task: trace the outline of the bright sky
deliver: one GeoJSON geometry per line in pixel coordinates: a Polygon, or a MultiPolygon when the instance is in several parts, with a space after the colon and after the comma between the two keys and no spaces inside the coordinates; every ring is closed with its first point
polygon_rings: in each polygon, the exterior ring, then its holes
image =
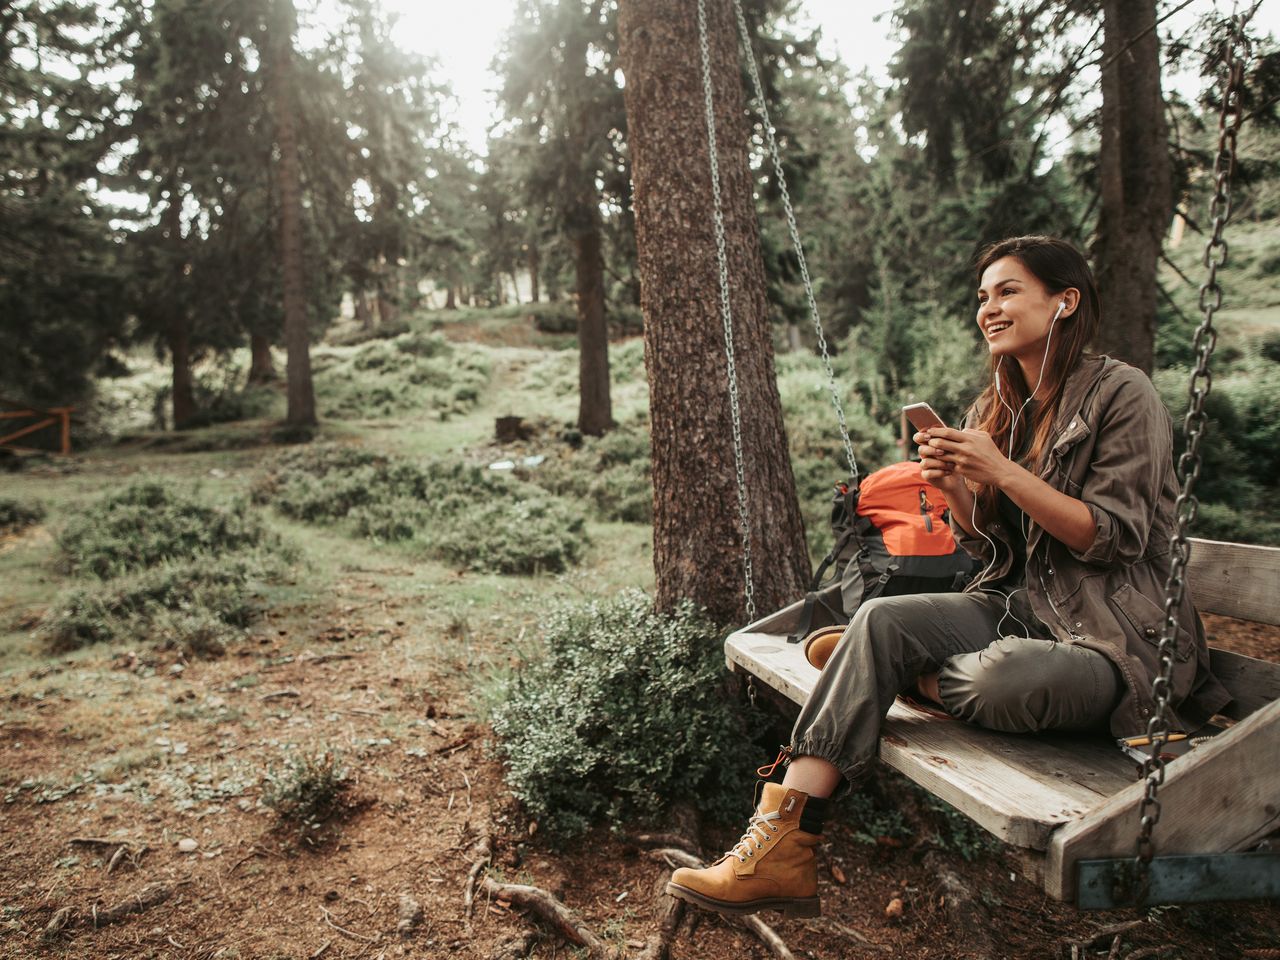
{"type": "MultiPolygon", "coordinates": [[[[403,47],[437,58],[461,103],[457,119],[469,144],[478,152],[483,152],[488,130],[493,121],[495,77],[488,71],[514,12],[514,0],[383,0],[385,8],[401,17],[394,36],[403,47]]],[[[801,0],[802,23],[822,28],[825,54],[835,53],[855,73],[865,68],[882,78],[896,45],[889,37],[891,24],[886,12],[894,7],[894,0],[801,0]]],[[[1192,0],[1188,7],[1172,17],[1162,31],[1181,30],[1201,14],[1216,8],[1229,13],[1235,0],[1192,0]]],[[[1256,26],[1280,34],[1280,3],[1264,4],[1255,17],[1256,26]]],[[[1198,84],[1196,78],[1190,76],[1174,82],[1184,96],[1195,96],[1198,84]]],[[[1161,8],[1174,7],[1173,0],[1165,0],[1161,8]]]]}

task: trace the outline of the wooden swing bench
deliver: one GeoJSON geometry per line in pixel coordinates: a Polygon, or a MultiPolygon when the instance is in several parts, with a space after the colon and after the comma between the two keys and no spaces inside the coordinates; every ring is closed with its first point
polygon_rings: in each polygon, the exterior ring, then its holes
{"type": "MultiPolygon", "coordinates": [[[[880,741],[880,760],[953,806],[1017,850],[1026,874],[1057,900],[1074,900],[1082,907],[1114,906],[1114,873],[1096,870],[1086,861],[1113,861],[1133,856],[1143,788],[1137,764],[1106,737],[999,734],[919,709],[899,699],[889,713],[880,741]]],[[[1236,699],[1220,714],[1232,721],[1226,729],[1166,765],[1165,781],[1158,791],[1162,812],[1154,835],[1160,860],[1180,867],[1153,879],[1147,902],[1280,897],[1277,853],[1263,853],[1214,859],[1214,855],[1250,849],[1280,827],[1280,664],[1211,648],[1212,671],[1236,699]]],[[[1280,549],[1192,539],[1188,578],[1198,610],[1273,625],[1280,624],[1280,549]]],[[[786,643],[800,613],[801,601],[729,635],[724,645],[730,669],[750,674],[774,692],[773,699],[803,704],[819,676],[803,657],[802,644],[786,643]]]]}

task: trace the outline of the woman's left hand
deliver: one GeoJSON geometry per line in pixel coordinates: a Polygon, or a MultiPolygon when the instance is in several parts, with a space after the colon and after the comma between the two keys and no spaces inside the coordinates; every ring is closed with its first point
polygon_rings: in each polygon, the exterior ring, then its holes
{"type": "Polygon", "coordinates": [[[1000,452],[986,431],[971,429],[961,430],[945,427],[935,427],[927,431],[930,437],[928,444],[933,455],[938,459],[954,465],[955,472],[971,482],[1000,488],[1005,483],[1014,464],[1000,452]]]}

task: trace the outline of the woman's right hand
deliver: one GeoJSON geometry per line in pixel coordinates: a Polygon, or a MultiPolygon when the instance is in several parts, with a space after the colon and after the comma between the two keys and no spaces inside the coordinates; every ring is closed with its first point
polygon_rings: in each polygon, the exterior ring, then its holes
{"type": "Polygon", "coordinates": [[[922,478],[945,494],[950,493],[957,493],[966,488],[963,478],[956,474],[954,464],[948,459],[948,455],[940,449],[930,445],[931,437],[929,433],[923,431],[915,433],[913,439],[919,448],[922,478]]]}

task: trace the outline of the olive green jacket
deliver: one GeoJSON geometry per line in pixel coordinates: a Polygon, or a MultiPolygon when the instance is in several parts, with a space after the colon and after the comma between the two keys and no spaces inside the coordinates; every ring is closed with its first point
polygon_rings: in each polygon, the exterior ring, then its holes
{"type": "MultiPolygon", "coordinates": [[[[1056,489],[1084,502],[1094,516],[1097,537],[1083,554],[1068,548],[1031,521],[1027,541],[1026,579],[1033,611],[1060,641],[1079,644],[1105,654],[1122,675],[1126,690],[1109,719],[1115,736],[1144,734],[1155,707],[1151,682],[1159,672],[1158,646],[1164,620],[1164,602],[1178,489],[1172,458],[1172,425],[1167,410],[1145,373],[1112,358],[1085,355],[1068,376],[1049,448],[1036,467],[1038,476],[1056,489]]],[[[1172,729],[1194,730],[1231,700],[1228,691],[1211,675],[1204,629],[1187,590],[1179,612],[1170,702],[1178,714],[1170,720],[1172,729]]],[[[970,591],[988,587],[1010,571],[1012,554],[1008,531],[997,521],[986,532],[1002,547],[986,575],[968,586],[970,591]]],[[[992,549],[982,537],[970,537],[952,521],[960,545],[987,563],[992,549]]],[[[978,421],[973,407],[965,417],[966,426],[978,421]]]]}

